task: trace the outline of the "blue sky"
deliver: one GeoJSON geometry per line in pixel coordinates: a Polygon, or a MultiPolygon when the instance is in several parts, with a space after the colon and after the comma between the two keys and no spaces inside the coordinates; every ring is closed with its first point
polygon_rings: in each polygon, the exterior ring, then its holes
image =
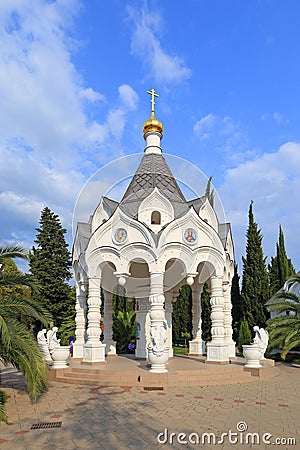
{"type": "MultiPolygon", "coordinates": [[[[0,241],[5,244],[20,243],[31,248],[42,207],[48,206],[59,215],[68,231],[68,242],[72,242],[72,214],[80,191],[91,176],[110,162],[124,156],[143,152],[144,144],[141,128],[151,112],[147,89],[155,88],[160,96],[156,104],[157,117],[164,123],[163,152],[183,158],[194,164],[208,177],[212,175],[214,186],[222,201],[226,218],[232,225],[237,262],[242,270],[241,257],[245,252],[245,239],[249,203],[253,199],[255,218],[262,230],[265,256],[274,256],[279,224],[283,226],[288,254],[298,271],[300,267],[299,237],[300,147],[300,93],[299,84],[300,62],[300,5],[298,1],[252,0],[123,1],[75,0],[11,0],[0,4],[1,43],[0,50],[0,208],[1,214],[0,241]]],[[[103,183],[90,202],[96,207],[100,197],[110,187],[103,183]]],[[[132,156],[128,164],[128,174],[133,173],[137,159],[132,156]]]]}

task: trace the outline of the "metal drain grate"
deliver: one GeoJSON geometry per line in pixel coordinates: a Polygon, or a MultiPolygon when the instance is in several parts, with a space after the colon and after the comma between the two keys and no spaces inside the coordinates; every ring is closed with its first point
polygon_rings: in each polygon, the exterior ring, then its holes
{"type": "Polygon", "coordinates": [[[153,386],[149,387],[144,387],[144,390],[149,391],[155,391],[153,390],[163,391],[164,389],[164,387],[156,387],[153,386]]]}
{"type": "Polygon", "coordinates": [[[44,422],[33,424],[32,423],[31,430],[38,429],[46,429],[57,428],[61,427],[62,423],[61,421],[59,422],[44,422]]]}

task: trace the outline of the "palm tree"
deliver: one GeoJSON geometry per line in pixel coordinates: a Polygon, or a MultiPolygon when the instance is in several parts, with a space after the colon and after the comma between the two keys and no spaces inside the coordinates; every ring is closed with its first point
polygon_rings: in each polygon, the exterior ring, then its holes
{"type": "Polygon", "coordinates": [[[267,325],[270,341],[269,349],[277,348],[281,348],[281,356],[284,360],[290,350],[291,350],[300,344],[300,296],[295,293],[290,288],[295,285],[300,284],[300,275],[298,274],[288,279],[288,289],[277,292],[273,297],[273,299],[279,299],[278,303],[275,303],[268,306],[269,311],[278,313],[279,315],[268,320],[267,325]]]}
{"type": "Polygon", "coordinates": [[[46,367],[41,355],[36,339],[32,332],[27,325],[24,319],[34,319],[40,321],[43,325],[47,326],[51,318],[49,314],[41,305],[30,298],[22,298],[14,293],[12,289],[5,289],[20,285],[27,286],[33,290],[38,291],[38,286],[34,279],[29,275],[18,273],[9,273],[5,272],[5,261],[11,258],[17,258],[28,259],[28,254],[27,250],[19,246],[9,247],[4,247],[0,246],[0,288],[5,288],[0,290],[0,359],[5,365],[10,364],[23,372],[27,383],[28,392],[32,400],[36,400],[41,393],[45,392],[47,386],[46,367]]]}
{"type": "Polygon", "coordinates": [[[135,318],[135,311],[124,312],[119,310],[118,313],[114,316],[113,321],[113,333],[114,339],[117,343],[117,353],[127,353],[127,346],[130,341],[135,335],[135,329],[136,325],[135,318]]]}

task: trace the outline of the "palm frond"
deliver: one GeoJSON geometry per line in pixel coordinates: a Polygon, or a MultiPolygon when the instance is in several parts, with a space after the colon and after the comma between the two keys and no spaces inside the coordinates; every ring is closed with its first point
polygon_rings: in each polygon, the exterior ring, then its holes
{"type": "Polygon", "coordinates": [[[5,405],[4,407],[7,398],[7,394],[4,391],[0,390],[0,422],[3,422],[8,423],[7,417],[5,411],[5,405]]]}
{"type": "Polygon", "coordinates": [[[6,259],[16,258],[27,259],[28,261],[29,255],[28,257],[29,253],[27,249],[21,246],[0,246],[0,262],[2,262],[6,259]]]}
{"type": "Polygon", "coordinates": [[[46,366],[44,362],[36,339],[32,333],[28,331],[26,327],[18,321],[12,318],[8,323],[10,338],[10,345],[8,348],[4,347],[3,343],[0,339],[0,359],[6,364],[12,364],[14,367],[23,372],[27,383],[28,392],[32,400],[35,401],[41,393],[45,392],[47,388],[46,366]]]}
{"type": "Polygon", "coordinates": [[[12,294],[8,297],[4,297],[0,299],[0,316],[6,320],[10,317],[16,317],[16,315],[25,315],[39,321],[46,326],[51,322],[52,316],[50,312],[40,303],[32,299],[21,298],[12,294]]]}
{"type": "Polygon", "coordinates": [[[279,291],[272,297],[275,299],[281,299],[294,301],[299,303],[300,301],[299,297],[295,294],[291,292],[287,291],[279,291]]]}
{"type": "Polygon", "coordinates": [[[39,286],[37,281],[32,275],[20,273],[11,273],[2,271],[1,273],[0,271],[0,286],[8,287],[12,287],[20,285],[27,286],[31,288],[34,292],[38,292],[39,290],[39,286]]]}

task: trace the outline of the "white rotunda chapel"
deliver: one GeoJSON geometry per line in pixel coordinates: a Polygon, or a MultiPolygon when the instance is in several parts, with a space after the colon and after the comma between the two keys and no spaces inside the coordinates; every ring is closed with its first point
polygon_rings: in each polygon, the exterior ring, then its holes
{"type": "Polygon", "coordinates": [[[155,118],[154,99],[157,95],[153,89],[147,93],[151,94],[151,118],[144,123],[143,130],[146,146],[139,165],[120,202],[103,196],[88,222],[78,222],[73,247],[73,267],[76,283],[76,338],[73,348],[73,357],[88,363],[105,363],[106,356],[116,355],[116,344],[113,340],[112,327],[112,300],[114,289],[117,284],[125,287],[127,297],[136,299],[136,316],[137,330],[135,358],[149,360],[150,372],[159,373],[167,372],[167,362],[172,355],[172,306],[182,285],[187,284],[192,288],[192,306],[193,338],[189,343],[189,355],[203,355],[205,346],[202,341],[201,318],[201,296],[204,284],[208,283],[210,294],[212,330],[212,340],[206,343],[207,363],[229,363],[229,358],[235,356],[235,344],[232,339],[231,285],[234,269],[234,257],[233,242],[229,223],[219,223],[217,215],[206,195],[187,202],[162,153],[161,142],[163,134],[163,124],[155,118]],[[100,342],[101,330],[101,286],[104,294],[104,340],[100,342]]]}

